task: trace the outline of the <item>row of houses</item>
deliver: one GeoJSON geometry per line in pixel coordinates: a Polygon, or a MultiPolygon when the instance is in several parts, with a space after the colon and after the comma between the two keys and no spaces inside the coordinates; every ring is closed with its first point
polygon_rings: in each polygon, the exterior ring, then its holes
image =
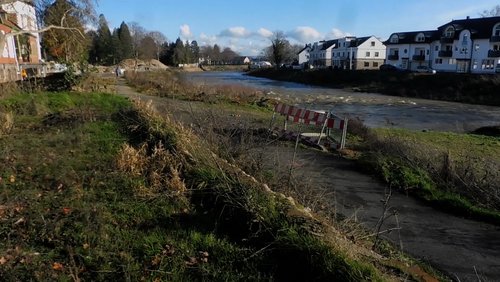
{"type": "Polygon", "coordinates": [[[454,20],[441,26],[434,30],[403,32],[392,33],[387,41],[383,42],[374,36],[362,37],[351,36],[308,44],[299,52],[298,57],[299,64],[320,68],[327,67],[342,69],[360,70],[367,69],[377,69],[383,64],[389,64],[403,70],[415,71],[420,66],[426,66],[437,71],[467,73],[500,73],[500,17],[474,18],[468,18],[460,20],[454,20]]]}
{"type": "Polygon", "coordinates": [[[40,57],[41,51],[39,34],[35,32],[28,32],[38,30],[37,25],[35,9],[30,2],[7,0],[0,0],[0,82],[18,80],[22,79],[23,74],[38,74],[42,67],[40,57]]]}

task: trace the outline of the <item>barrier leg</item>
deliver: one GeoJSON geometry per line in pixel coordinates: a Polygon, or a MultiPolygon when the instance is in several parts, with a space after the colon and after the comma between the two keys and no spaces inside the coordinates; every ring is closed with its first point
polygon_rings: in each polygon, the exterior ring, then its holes
{"type": "Polygon", "coordinates": [[[340,148],[340,149],[344,149],[345,148],[347,132],[348,123],[348,119],[346,117],[344,120],[344,127],[342,133],[340,148]]]}

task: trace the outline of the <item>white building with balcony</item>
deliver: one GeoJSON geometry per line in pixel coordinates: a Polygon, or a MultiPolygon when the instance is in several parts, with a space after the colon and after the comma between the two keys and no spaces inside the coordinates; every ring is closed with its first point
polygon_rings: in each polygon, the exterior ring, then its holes
{"type": "Polygon", "coordinates": [[[486,18],[468,18],[460,20],[454,20],[437,28],[436,30],[426,31],[404,32],[393,33],[385,43],[387,47],[386,63],[408,70],[414,70],[419,66],[428,66],[438,71],[468,73],[500,73],[500,17],[490,17],[486,18]]]}

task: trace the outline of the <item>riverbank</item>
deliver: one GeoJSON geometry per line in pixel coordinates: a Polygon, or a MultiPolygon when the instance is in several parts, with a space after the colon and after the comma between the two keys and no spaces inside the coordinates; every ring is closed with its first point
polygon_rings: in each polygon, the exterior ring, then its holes
{"type": "Polygon", "coordinates": [[[359,92],[379,93],[394,96],[428,99],[494,106],[500,106],[500,95],[498,91],[500,84],[500,75],[479,75],[444,73],[433,74],[435,75],[401,72],[361,71],[315,70],[306,71],[265,69],[248,72],[249,75],[259,77],[326,87],[348,89],[359,92]]]}

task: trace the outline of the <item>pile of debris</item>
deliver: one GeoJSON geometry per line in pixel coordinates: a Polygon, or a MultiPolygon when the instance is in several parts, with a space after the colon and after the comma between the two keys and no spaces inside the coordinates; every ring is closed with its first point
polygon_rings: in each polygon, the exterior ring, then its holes
{"type": "Polygon", "coordinates": [[[130,59],[126,59],[119,63],[118,65],[122,68],[127,71],[133,70],[138,71],[162,70],[165,70],[169,67],[165,65],[159,61],[154,59],[150,60],[130,59]]]}

